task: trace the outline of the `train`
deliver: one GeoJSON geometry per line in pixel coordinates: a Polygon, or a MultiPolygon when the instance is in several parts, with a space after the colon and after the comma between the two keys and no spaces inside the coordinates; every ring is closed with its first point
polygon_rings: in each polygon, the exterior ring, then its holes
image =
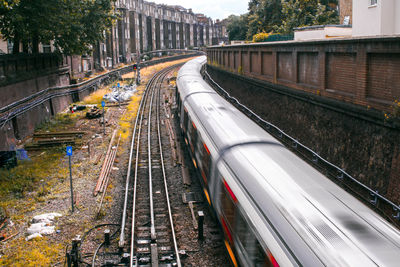
{"type": "Polygon", "coordinates": [[[176,101],[179,124],[203,189],[205,198],[214,211],[224,233],[224,242],[233,266],[391,266],[400,266],[400,232],[380,216],[296,155],[217,93],[203,78],[200,71],[207,60],[204,55],[187,62],[178,72],[177,80],[176,101]]]}

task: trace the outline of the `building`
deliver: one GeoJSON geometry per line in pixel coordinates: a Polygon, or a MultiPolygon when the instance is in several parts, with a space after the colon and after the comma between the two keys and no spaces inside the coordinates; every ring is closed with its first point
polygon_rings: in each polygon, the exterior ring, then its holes
{"type": "Polygon", "coordinates": [[[396,35],[400,34],[400,0],[340,0],[339,3],[340,25],[328,25],[305,27],[295,29],[295,40],[302,40],[319,39],[345,37],[378,36],[391,35],[396,35]]]}
{"type": "MultiPolygon", "coordinates": [[[[103,33],[104,37],[103,41],[93,45],[93,55],[71,56],[67,58],[69,64],[71,68],[71,77],[78,79],[89,75],[96,70],[101,70],[105,68],[112,68],[123,63],[128,63],[136,60],[136,53],[141,53],[158,50],[171,49],[189,49],[197,47],[208,46],[213,44],[213,40],[219,40],[226,31],[225,25],[218,25],[218,32],[212,19],[202,14],[196,14],[190,9],[186,9],[180,6],[171,6],[149,2],[141,0],[117,0],[115,3],[115,9],[121,17],[110,30],[103,33]]],[[[12,53],[13,44],[9,41],[0,41],[0,54],[8,54],[12,53]]],[[[48,53],[54,51],[52,44],[39,44],[39,53],[48,53]]],[[[22,49],[22,44],[20,44],[20,52],[22,49]]]]}
{"type": "Polygon", "coordinates": [[[390,35],[400,34],[400,0],[353,0],[353,36],[367,36],[390,35]]]}
{"type": "Polygon", "coordinates": [[[340,24],[345,25],[351,25],[352,23],[352,12],[353,0],[339,0],[339,16],[340,24]]]}
{"type": "Polygon", "coordinates": [[[215,23],[214,24],[214,28],[212,41],[212,45],[218,45],[223,43],[224,44],[229,44],[229,41],[227,29],[227,20],[225,19],[221,21],[217,19],[215,23]]]}
{"type": "Polygon", "coordinates": [[[110,68],[121,63],[126,63],[136,60],[136,52],[142,53],[155,50],[174,49],[186,49],[211,45],[213,40],[219,36],[215,35],[222,31],[216,31],[212,19],[202,14],[196,14],[190,9],[186,9],[180,6],[171,6],[153,3],[140,0],[118,0],[115,5],[117,10],[121,14],[121,18],[109,33],[104,33],[104,42],[96,44],[93,56],[95,69],[110,68]]]}

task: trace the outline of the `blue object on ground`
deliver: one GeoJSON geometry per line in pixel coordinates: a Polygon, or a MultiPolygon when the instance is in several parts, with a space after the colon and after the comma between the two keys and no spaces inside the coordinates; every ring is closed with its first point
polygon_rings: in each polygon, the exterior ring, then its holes
{"type": "Polygon", "coordinates": [[[24,149],[17,149],[16,154],[17,160],[30,160],[30,159],[26,150],[24,149]]]}

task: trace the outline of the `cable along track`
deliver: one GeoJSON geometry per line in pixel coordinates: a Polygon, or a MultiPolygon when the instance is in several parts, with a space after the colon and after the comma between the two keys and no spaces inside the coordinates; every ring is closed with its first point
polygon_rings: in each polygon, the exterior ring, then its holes
{"type": "Polygon", "coordinates": [[[130,254],[130,266],[163,266],[181,266],[173,222],[165,169],[161,139],[160,118],[160,93],[161,85],[169,73],[183,64],[178,64],[160,71],[153,76],[147,85],[139,107],[132,136],[126,183],[123,213],[119,243],[119,247],[130,254]]]}

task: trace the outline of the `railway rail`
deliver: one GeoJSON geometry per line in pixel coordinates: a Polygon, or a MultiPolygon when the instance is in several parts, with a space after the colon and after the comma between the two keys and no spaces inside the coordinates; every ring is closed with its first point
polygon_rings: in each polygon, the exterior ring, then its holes
{"type": "Polygon", "coordinates": [[[146,87],[145,93],[142,98],[136,120],[132,137],[126,182],[124,204],[119,243],[120,248],[130,252],[130,266],[150,264],[156,266],[167,264],[181,265],[172,216],[171,206],[169,198],[160,126],[160,91],[161,85],[167,75],[180,65],[174,65],[159,72],[150,80],[146,87]]]}
{"type": "MultiPolygon", "coordinates": [[[[167,81],[175,69],[179,68],[181,64],[164,69],[157,73],[148,81],[140,102],[133,128],[127,154],[128,160],[126,176],[121,177],[122,190],[125,194],[119,198],[121,202],[121,223],[117,225],[111,224],[102,224],[94,227],[85,233],[83,238],[78,237],[72,241],[71,251],[67,252],[67,261],[84,263],[88,266],[180,266],[184,265],[193,266],[210,266],[214,265],[229,266],[228,259],[223,244],[222,232],[206,202],[202,198],[202,188],[198,179],[193,179],[186,183],[182,175],[182,167],[190,165],[190,160],[187,153],[180,149],[184,144],[183,138],[174,132],[179,126],[174,113],[176,106],[173,89],[167,81]],[[197,214],[202,214],[202,234],[196,227],[197,214]],[[104,231],[104,239],[102,239],[99,231],[104,231]],[[95,249],[94,244],[98,245],[95,249]]],[[[105,214],[109,211],[102,209],[105,214]]],[[[191,169],[190,173],[196,173],[191,169]]]]}

